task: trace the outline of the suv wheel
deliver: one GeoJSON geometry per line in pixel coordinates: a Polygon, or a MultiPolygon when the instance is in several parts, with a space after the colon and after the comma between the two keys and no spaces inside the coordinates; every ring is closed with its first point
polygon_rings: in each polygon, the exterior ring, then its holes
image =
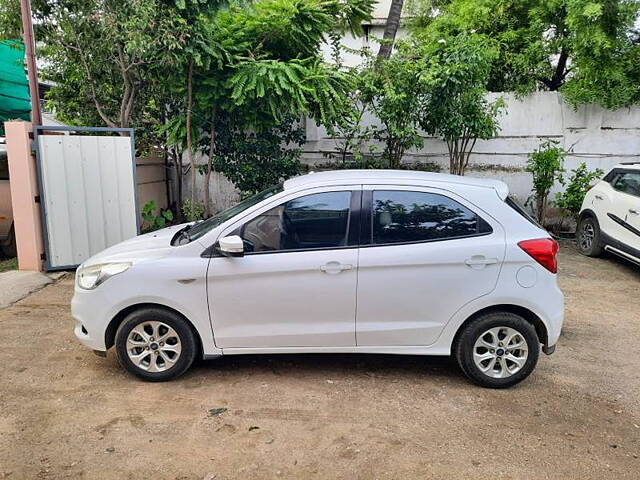
{"type": "Polygon", "coordinates": [[[117,356],[120,363],[127,371],[145,380],[152,381],[164,381],[173,379],[183,374],[192,364],[196,355],[196,340],[192,330],[185,320],[175,313],[159,308],[149,308],[130,313],[120,325],[116,333],[115,343],[117,356]]]}
{"type": "Polygon", "coordinates": [[[579,222],[576,235],[578,250],[583,254],[587,256],[594,257],[599,256],[603,250],[600,233],[599,225],[596,219],[592,217],[583,217],[579,222]]]}
{"type": "Polygon", "coordinates": [[[509,312],[493,312],[479,317],[468,324],[461,333],[455,346],[454,351],[458,364],[467,377],[480,386],[492,388],[505,388],[516,384],[528,377],[537,364],[540,348],[539,341],[534,327],[520,316],[509,312]]]}

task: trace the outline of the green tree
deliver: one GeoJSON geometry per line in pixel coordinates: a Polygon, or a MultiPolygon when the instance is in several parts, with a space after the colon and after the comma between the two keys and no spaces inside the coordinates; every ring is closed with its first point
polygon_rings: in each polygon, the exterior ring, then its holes
{"type": "MultiPolygon", "coordinates": [[[[352,85],[353,76],[324,64],[321,55],[321,45],[330,32],[347,30],[357,34],[360,29],[360,21],[371,13],[372,0],[329,1],[319,2],[312,0],[260,0],[248,5],[243,3],[231,3],[225,8],[200,15],[203,43],[198,45],[200,62],[194,62],[188,55],[186,84],[180,77],[173,78],[174,90],[186,91],[185,109],[177,109],[168,123],[178,125],[176,131],[184,133],[184,139],[173,136],[174,145],[184,145],[192,166],[192,172],[203,171],[205,175],[205,216],[208,212],[208,190],[209,178],[214,168],[233,176],[237,171],[232,164],[226,172],[225,163],[216,158],[219,133],[216,129],[220,118],[230,117],[236,137],[239,128],[258,133],[270,132],[286,119],[308,115],[320,123],[328,123],[341,108],[352,85]],[[194,149],[208,154],[203,165],[194,165],[194,149]],[[194,126],[197,137],[194,141],[194,126]]],[[[276,170],[289,171],[284,165],[288,162],[284,157],[280,166],[272,165],[276,170]]],[[[195,192],[195,176],[192,174],[192,191],[195,192]]],[[[275,135],[265,136],[275,141],[275,135]]],[[[231,158],[228,154],[219,158],[231,158]]],[[[196,200],[192,194],[192,205],[196,200]]]]}
{"type": "Polygon", "coordinates": [[[371,137],[384,145],[383,158],[389,168],[399,168],[402,159],[406,151],[415,148],[421,148],[423,144],[423,139],[418,130],[419,110],[419,95],[418,82],[419,64],[411,57],[399,53],[386,60],[382,59],[370,59],[367,67],[361,72],[360,85],[362,92],[362,100],[370,111],[380,123],[371,127],[371,137]]]}
{"type": "MultiPolygon", "coordinates": [[[[421,102],[419,124],[424,131],[434,136],[441,137],[447,144],[451,174],[464,175],[473,149],[478,138],[487,139],[495,136],[499,128],[497,117],[503,105],[502,99],[491,102],[487,100],[487,91],[486,87],[493,62],[497,56],[497,47],[483,36],[462,34],[448,40],[426,45],[422,52],[423,60],[420,80],[421,102]]],[[[419,45],[412,44],[409,48],[413,50],[419,50],[419,45]]]]}
{"type": "Polygon", "coordinates": [[[540,223],[544,224],[549,193],[555,182],[562,180],[563,164],[566,152],[559,144],[559,142],[552,140],[547,140],[540,144],[540,146],[533,152],[529,156],[526,171],[533,174],[533,190],[535,201],[537,218],[540,223]]]}
{"type": "Polygon", "coordinates": [[[563,92],[571,103],[596,102],[610,109],[638,102],[640,98],[639,40],[636,25],[640,3],[635,0],[419,0],[414,6],[415,19],[412,25],[412,32],[425,43],[432,43],[442,39],[448,40],[463,32],[475,31],[495,40],[499,53],[491,71],[488,87],[492,91],[513,91],[525,93],[540,89],[563,92]]]}

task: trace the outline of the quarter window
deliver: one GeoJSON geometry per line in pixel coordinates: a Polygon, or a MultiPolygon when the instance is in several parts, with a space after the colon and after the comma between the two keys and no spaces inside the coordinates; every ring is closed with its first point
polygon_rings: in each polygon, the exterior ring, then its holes
{"type": "Polygon", "coordinates": [[[245,244],[245,251],[250,252],[283,251],[306,249],[343,247],[347,245],[350,212],[349,208],[351,195],[349,191],[329,192],[303,196],[289,201],[271,209],[248,222],[242,227],[240,235],[243,239],[245,244]]]}
{"type": "Polygon", "coordinates": [[[372,240],[373,244],[385,244],[450,239],[491,233],[492,229],[489,224],[472,211],[448,197],[439,194],[411,191],[373,191],[372,240]]]}

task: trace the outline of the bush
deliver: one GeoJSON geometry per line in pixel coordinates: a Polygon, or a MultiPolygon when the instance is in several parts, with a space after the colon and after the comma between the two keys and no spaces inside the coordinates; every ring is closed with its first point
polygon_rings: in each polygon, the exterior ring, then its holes
{"type": "Polygon", "coordinates": [[[562,192],[555,195],[555,205],[571,216],[577,218],[579,213],[587,191],[594,180],[600,177],[604,174],[603,170],[597,169],[594,171],[588,171],[585,163],[583,162],[575,169],[571,170],[571,175],[568,180],[560,177],[560,182],[566,189],[562,192]]]}
{"type": "Polygon", "coordinates": [[[145,233],[164,228],[174,219],[173,213],[170,209],[160,210],[156,216],[156,212],[158,209],[155,203],[152,199],[143,206],[142,215],[143,223],[141,229],[143,233],[145,233]]]}
{"type": "MultiPolygon", "coordinates": [[[[240,190],[242,197],[248,197],[301,172],[300,158],[302,151],[301,147],[305,141],[305,130],[293,119],[289,118],[274,126],[266,126],[257,131],[251,131],[244,122],[227,117],[219,120],[216,126],[215,153],[213,157],[213,168],[227,177],[240,190]]],[[[200,168],[202,174],[206,169],[206,164],[200,168]]]]}
{"type": "Polygon", "coordinates": [[[205,209],[203,204],[197,202],[193,204],[190,199],[184,199],[182,207],[182,211],[185,221],[191,222],[201,220],[204,218],[204,213],[205,209]]]}
{"type": "Polygon", "coordinates": [[[543,225],[547,204],[547,197],[556,180],[561,181],[563,171],[563,162],[567,152],[559,145],[559,142],[552,140],[547,140],[540,145],[539,148],[529,155],[526,171],[532,173],[533,177],[533,190],[536,206],[535,210],[538,221],[543,225]]]}

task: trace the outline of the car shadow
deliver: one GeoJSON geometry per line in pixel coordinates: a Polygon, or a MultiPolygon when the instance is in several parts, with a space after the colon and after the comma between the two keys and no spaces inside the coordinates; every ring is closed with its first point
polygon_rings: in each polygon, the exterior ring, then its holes
{"type": "Polygon", "coordinates": [[[464,381],[464,376],[453,359],[448,357],[408,355],[368,354],[326,354],[277,354],[227,355],[217,359],[200,361],[191,371],[191,375],[199,375],[214,370],[220,374],[238,375],[271,374],[296,377],[313,375],[328,380],[332,375],[349,376],[383,377],[390,376],[399,377],[432,376],[440,378],[457,379],[464,381]]]}

